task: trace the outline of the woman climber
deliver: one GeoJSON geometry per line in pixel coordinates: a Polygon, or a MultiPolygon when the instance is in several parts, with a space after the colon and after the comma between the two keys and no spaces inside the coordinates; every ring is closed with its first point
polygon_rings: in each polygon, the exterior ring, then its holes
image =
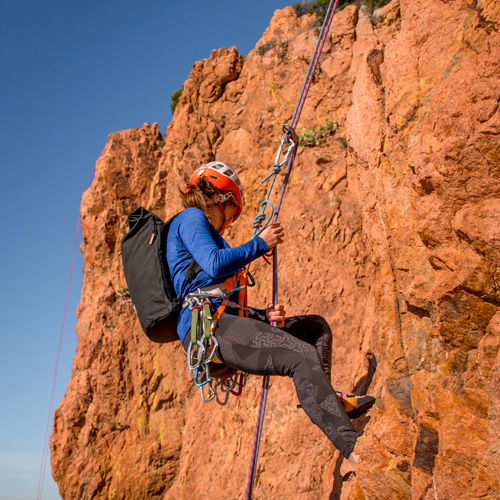
{"type": "MultiPolygon", "coordinates": [[[[212,297],[210,307],[212,317],[218,320],[213,334],[218,343],[212,362],[220,362],[237,370],[251,374],[288,376],[292,378],[300,404],[308,416],[324,433],[354,468],[358,458],[353,452],[358,435],[348,417],[357,418],[372,406],[376,399],[369,396],[355,396],[336,393],[330,384],[332,335],[329,325],[321,316],[309,315],[286,318],[283,305],[271,304],[264,310],[246,308],[240,292],[236,292],[226,300],[212,297]]],[[[185,272],[194,258],[202,270],[189,284],[182,299],[186,297],[177,324],[178,333],[186,353],[192,349],[190,331],[192,319],[189,303],[189,294],[196,291],[221,289],[223,282],[227,290],[233,289],[235,280],[228,287],[227,282],[248,264],[284,241],[284,229],[279,223],[269,224],[259,235],[241,246],[231,248],[222,237],[226,228],[239,217],[244,205],[243,188],[237,175],[230,167],[220,162],[212,162],[197,169],[190,178],[186,189],[181,195],[184,210],[172,221],[167,238],[167,261],[176,293],[180,292],[186,280],[185,272]]]]}

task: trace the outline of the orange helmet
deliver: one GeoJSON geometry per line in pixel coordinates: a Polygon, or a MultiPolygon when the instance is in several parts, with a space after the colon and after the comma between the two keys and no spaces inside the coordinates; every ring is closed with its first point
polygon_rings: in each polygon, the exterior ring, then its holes
{"type": "Polygon", "coordinates": [[[198,168],[192,175],[188,182],[188,193],[200,178],[204,178],[219,190],[229,192],[222,195],[215,201],[223,203],[233,196],[238,207],[235,218],[239,216],[243,209],[244,201],[243,186],[238,176],[231,167],[221,162],[214,161],[198,168]]]}

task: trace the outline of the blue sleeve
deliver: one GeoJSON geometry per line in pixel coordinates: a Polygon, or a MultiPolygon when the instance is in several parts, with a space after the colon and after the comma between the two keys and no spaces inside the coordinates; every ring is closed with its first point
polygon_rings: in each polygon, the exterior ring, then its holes
{"type": "Polygon", "coordinates": [[[215,241],[210,228],[210,224],[204,213],[200,209],[191,208],[183,211],[179,216],[178,236],[186,248],[202,269],[210,278],[216,279],[230,275],[243,268],[249,263],[269,251],[269,247],[263,239],[259,237],[254,238],[243,245],[233,248],[229,247],[219,235],[219,246],[215,241]]]}

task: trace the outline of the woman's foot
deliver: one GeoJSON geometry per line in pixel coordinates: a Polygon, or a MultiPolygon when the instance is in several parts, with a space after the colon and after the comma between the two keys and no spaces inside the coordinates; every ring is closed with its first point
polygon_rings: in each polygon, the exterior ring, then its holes
{"type": "MultiPolygon", "coordinates": [[[[364,414],[375,404],[376,398],[367,395],[361,396],[337,392],[336,393],[342,404],[344,409],[351,420],[357,419],[364,414]]],[[[301,404],[297,404],[297,408],[302,408],[301,404]]]]}
{"type": "Polygon", "coordinates": [[[358,418],[365,413],[375,404],[376,398],[367,395],[361,396],[337,392],[337,394],[348,416],[352,420],[358,418]]]}

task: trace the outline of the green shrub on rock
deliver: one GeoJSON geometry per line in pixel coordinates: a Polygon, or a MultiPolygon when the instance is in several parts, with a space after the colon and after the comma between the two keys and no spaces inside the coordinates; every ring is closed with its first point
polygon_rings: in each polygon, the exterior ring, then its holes
{"type": "MultiPolygon", "coordinates": [[[[304,0],[292,6],[299,17],[306,14],[315,14],[318,22],[322,23],[326,15],[330,1],[330,0],[304,0]]],[[[340,0],[337,6],[337,11],[341,10],[348,5],[352,4],[357,5],[358,8],[364,5],[368,8],[371,13],[376,9],[389,3],[390,0],[340,0]]]]}
{"type": "Polygon", "coordinates": [[[183,85],[181,88],[174,92],[173,93],[171,97],[172,98],[171,109],[173,115],[174,113],[174,111],[179,101],[183,91],[183,85]]]}

